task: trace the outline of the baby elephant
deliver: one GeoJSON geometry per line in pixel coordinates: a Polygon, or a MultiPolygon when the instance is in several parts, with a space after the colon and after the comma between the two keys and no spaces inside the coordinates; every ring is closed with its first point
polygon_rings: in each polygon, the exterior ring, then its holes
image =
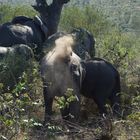
{"type": "Polygon", "coordinates": [[[94,59],[82,62],[82,66],[85,70],[85,76],[82,82],[81,94],[82,94],[86,97],[94,99],[94,100],[98,107],[100,111],[100,113],[107,113],[105,106],[107,100],[109,99],[114,112],[117,112],[118,110],[118,105],[120,101],[120,98],[118,93],[121,91],[120,86],[120,77],[118,72],[113,66],[113,65],[106,61],[102,59],[98,58],[94,58],[94,59]]]}

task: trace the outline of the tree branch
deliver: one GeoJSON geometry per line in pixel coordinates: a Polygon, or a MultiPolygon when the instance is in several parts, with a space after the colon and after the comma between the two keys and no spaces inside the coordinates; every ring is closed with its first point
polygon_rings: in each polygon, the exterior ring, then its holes
{"type": "Polygon", "coordinates": [[[47,10],[48,9],[48,5],[46,1],[47,0],[36,0],[36,5],[32,5],[33,8],[40,13],[41,13],[47,10]]]}

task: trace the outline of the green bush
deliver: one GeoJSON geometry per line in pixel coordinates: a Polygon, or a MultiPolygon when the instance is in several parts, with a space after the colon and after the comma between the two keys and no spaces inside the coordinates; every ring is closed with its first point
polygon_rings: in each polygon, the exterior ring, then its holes
{"type": "MultiPolygon", "coordinates": [[[[111,133],[117,138],[116,132],[118,132],[118,139],[123,140],[128,139],[127,134],[128,132],[133,131],[133,134],[139,134],[136,130],[138,125],[140,116],[139,112],[140,110],[139,106],[140,100],[139,96],[140,92],[140,40],[134,34],[123,32],[116,28],[112,26],[113,24],[106,20],[106,19],[102,13],[94,8],[89,6],[84,8],[70,7],[65,8],[62,14],[59,28],[62,30],[68,31],[73,28],[80,27],[85,28],[91,32],[96,39],[96,56],[107,59],[110,62],[119,70],[121,77],[122,96],[123,106],[124,111],[126,116],[124,121],[120,121],[112,120],[109,122],[114,129],[114,130],[105,128],[110,124],[105,125],[105,127],[101,126],[97,116],[94,119],[93,126],[90,130],[92,137],[95,136],[95,131],[100,130],[97,135],[98,136],[106,129],[108,132],[106,133],[111,133]],[[131,130],[127,132],[129,126],[131,130]],[[118,127],[122,127],[121,131],[117,131],[121,128],[118,127]],[[132,128],[135,126],[134,131],[132,128]]],[[[37,62],[25,63],[18,55],[18,59],[15,57],[9,59],[7,58],[4,60],[0,61],[0,110],[2,114],[0,117],[0,129],[2,128],[0,139],[15,139],[20,130],[22,130],[27,140],[28,129],[33,126],[41,126],[40,121],[44,115],[41,111],[42,109],[42,86],[41,79],[38,72],[38,66],[37,62]],[[9,85],[13,87],[9,89],[9,85]]],[[[8,5],[0,5],[0,24],[11,20],[15,16],[20,15],[24,15],[32,17],[37,13],[32,9],[25,6],[15,7],[8,5]]],[[[82,130],[82,137],[88,134],[89,130],[78,127],[78,129],[82,130]]],[[[64,102],[60,99],[58,103],[60,108],[64,106],[64,102]]],[[[86,122],[86,126],[88,127],[89,122],[86,122]]],[[[137,139],[137,137],[133,136],[133,139],[137,139]]],[[[69,98],[70,101],[75,98],[69,98]]],[[[92,108],[92,106],[88,108],[92,108]]]]}
{"type": "Polygon", "coordinates": [[[19,16],[21,15],[25,16],[32,17],[36,14],[38,13],[32,8],[26,5],[24,5],[18,6],[20,5],[14,6],[5,4],[1,4],[0,7],[0,24],[11,21],[15,16],[19,16]]]}
{"type": "Polygon", "coordinates": [[[90,31],[96,37],[105,33],[109,29],[111,25],[105,18],[102,13],[97,10],[93,7],[88,6],[84,8],[73,7],[69,7],[63,10],[60,23],[60,28],[67,31],[72,29],[75,28],[79,27],[84,28],[90,31]]]}
{"type": "MultiPolygon", "coordinates": [[[[5,89],[5,84],[6,86],[9,81],[3,81],[3,83],[0,83],[0,92],[4,92],[5,93],[0,93],[0,122],[1,126],[0,127],[3,128],[0,133],[0,139],[16,139],[22,130],[25,133],[29,132],[30,128],[38,126],[43,126],[39,122],[43,116],[40,115],[39,112],[41,112],[42,104],[42,92],[41,88],[42,82],[41,84],[40,76],[38,73],[38,65],[32,61],[25,70],[23,66],[19,68],[23,70],[21,74],[20,72],[20,77],[17,82],[13,85],[11,89],[5,89]],[[38,113],[35,113],[38,109],[39,109],[38,113]]],[[[4,80],[10,80],[13,78],[7,71],[3,71],[3,72],[4,77],[9,78],[4,80]]],[[[19,69],[13,69],[15,70],[13,74],[11,75],[15,76],[19,69]]],[[[16,67],[9,65],[11,66],[11,68],[16,67]]],[[[17,65],[17,62],[13,64],[17,65]]]]}

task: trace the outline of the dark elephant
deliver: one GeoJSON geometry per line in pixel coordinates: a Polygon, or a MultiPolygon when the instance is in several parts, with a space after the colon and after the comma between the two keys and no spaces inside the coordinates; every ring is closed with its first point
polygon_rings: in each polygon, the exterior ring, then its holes
{"type": "Polygon", "coordinates": [[[34,19],[24,16],[16,16],[18,17],[14,17],[11,22],[13,24],[24,24],[29,21],[32,21],[34,19]]]}
{"type": "Polygon", "coordinates": [[[70,58],[65,57],[64,56],[63,61],[57,58],[55,63],[52,64],[51,58],[50,54],[42,60],[41,68],[44,85],[44,90],[45,112],[45,122],[51,116],[52,112],[52,106],[53,100],[55,96],[63,96],[66,98],[68,97],[64,94],[68,88],[74,89],[73,92],[76,97],[77,100],[71,102],[69,106],[61,110],[63,118],[74,122],[78,120],[80,113],[79,115],[80,109],[80,94],[84,95],[86,97],[93,99],[97,105],[99,109],[101,114],[107,114],[106,108],[105,105],[107,102],[107,100],[110,100],[111,105],[114,112],[116,114],[119,116],[118,112],[119,110],[120,98],[119,94],[120,90],[120,77],[118,72],[113,66],[113,65],[108,62],[104,60],[99,58],[95,58],[94,60],[90,60],[82,62],[80,58],[78,58],[76,54],[74,53],[73,52],[70,58]],[[75,116],[73,117],[71,119],[71,116],[75,116]],[[51,63],[48,62],[50,61],[51,63]]]}
{"type": "Polygon", "coordinates": [[[85,71],[85,75],[82,82],[81,90],[81,94],[89,98],[94,99],[94,100],[98,107],[100,111],[100,113],[107,113],[105,106],[105,105],[107,102],[107,100],[110,100],[111,105],[114,112],[118,113],[119,110],[120,96],[119,94],[121,90],[120,85],[120,76],[118,72],[111,63],[108,62],[100,58],[94,58],[94,59],[82,62],[81,61],[82,66],[85,71]]]}
{"type": "Polygon", "coordinates": [[[81,59],[72,51],[73,42],[74,43],[72,38],[69,38],[69,36],[63,36],[55,41],[55,46],[49,50],[49,51],[42,60],[41,63],[41,75],[43,80],[44,86],[44,91],[45,111],[45,120],[46,122],[51,115],[52,113],[52,106],[53,100],[55,96],[63,96],[67,102],[68,97],[67,96],[67,91],[72,88],[72,95],[73,95],[75,99],[73,101],[69,102],[69,106],[64,106],[61,110],[62,116],[64,119],[69,120],[74,122],[78,119],[79,115],[80,107],[80,95],[79,91],[81,82],[82,74],[82,68],[80,63],[81,59]]]}
{"type": "Polygon", "coordinates": [[[73,48],[73,50],[81,59],[85,60],[95,56],[95,39],[92,33],[91,33],[87,30],[83,28],[77,28],[73,29],[70,33],[73,37],[74,41],[75,39],[75,44],[73,48]]]}
{"type": "Polygon", "coordinates": [[[38,51],[36,52],[40,53],[41,50],[41,46],[45,39],[45,34],[41,29],[40,21],[39,18],[35,17],[34,20],[29,20],[27,21],[23,24],[15,24],[11,23],[7,24],[4,24],[0,26],[0,46],[4,46],[7,47],[12,46],[16,44],[27,44],[27,45],[31,44],[35,44],[40,47],[38,47],[38,51]]]}

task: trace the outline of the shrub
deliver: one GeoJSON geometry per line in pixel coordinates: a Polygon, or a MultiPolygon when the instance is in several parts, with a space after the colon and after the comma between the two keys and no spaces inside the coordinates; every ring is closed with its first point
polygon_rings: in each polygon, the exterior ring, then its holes
{"type": "MultiPolygon", "coordinates": [[[[125,120],[121,121],[111,120],[109,123],[113,129],[106,133],[111,133],[117,138],[121,140],[128,139],[128,138],[137,139],[137,136],[130,136],[131,134],[138,135],[137,129],[139,124],[139,116],[140,118],[139,109],[140,111],[139,104],[140,100],[139,96],[140,92],[140,56],[139,58],[140,50],[140,40],[133,34],[120,31],[111,25],[113,24],[106,20],[105,16],[93,7],[88,7],[82,9],[75,7],[69,7],[65,8],[62,14],[59,29],[67,31],[73,28],[80,27],[85,28],[94,34],[96,41],[96,56],[104,58],[111,62],[119,71],[121,75],[122,91],[122,95],[123,106],[125,114],[125,120]]],[[[27,140],[28,129],[33,126],[41,126],[40,121],[42,119],[43,113],[41,112],[42,108],[42,85],[40,77],[38,71],[38,66],[37,62],[33,62],[27,63],[19,57],[7,58],[1,61],[0,62],[0,110],[2,115],[0,117],[0,126],[1,134],[0,139],[13,139],[22,131],[27,140]],[[9,89],[9,85],[13,87],[9,89]]],[[[6,22],[10,20],[17,15],[24,15],[32,17],[36,12],[27,7],[13,7],[9,5],[0,5],[0,23],[6,22]]],[[[83,138],[83,134],[86,139],[89,131],[93,139],[95,132],[97,136],[101,135],[104,131],[104,130],[108,131],[107,126],[104,127],[100,125],[101,121],[99,121],[97,115],[92,122],[86,122],[86,124],[81,124],[91,129],[84,128],[80,126],[74,125],[76,129],[81,130],[80,138],[83,138]]],[[[63,107],[64,105],[60,98],[58,103],[63,107]]],[[[88,106],[88,109],[94,107],[92,106],[88,106]]],[[[68,98],[71,100],[74,98],[68,98]]]]}
{"type": "Polygon", "coordinates": [[[88,6],[84,8],[73,7],[69,7],[63,10],[60,23],[60,28],[67,31],[72,29],[75,28],[79,27],[84,28],[88,30],[96,36],[104,34],[111,25],[105,18],[102,13],[97,10],[96,9],[96,8],[89,6],[88,6]]]}
{"type": "Polygon", "coordinates": [[[26,5],[24,5],[18,6],[20,5],[14,6],[5,4],[1,4],[0,7],[0,24],[11,21],[15,16],[23,15],[24,16],[32,17],[36,14],[38,13],[34,10],[32,9],[30,9],[32,8],[26,5]]]}

